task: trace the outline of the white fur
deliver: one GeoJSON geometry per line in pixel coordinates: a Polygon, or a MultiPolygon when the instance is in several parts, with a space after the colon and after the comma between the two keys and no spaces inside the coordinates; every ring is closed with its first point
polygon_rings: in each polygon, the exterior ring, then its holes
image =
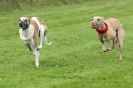
{"type": "Polygon", "coordinates": [[[25,30],[20,29],[19,32],[21,40],[23,40],[26,45],[31,47],[32,50],[34,55],[35,55],[35,64],[38,68],[39,66],[39,59],[40,53],[35,46],[34,39],[33,41],[34,31],[34,27],[31,25],[28,26],[30,27],[25,30]]]}
{"type": "Polygon", "coordinates": [[[44,36],[45,31],[46,29],[45,30],[46,27],[42,24],[40,24],[39,20],[38,22],[38,17],[32,17],[32,21],[33,19],[37,24],[39,28],[40,32],[40,45],[38,47],[39,49],[42,48],[42,45],[44,41],[47,45],[51,45],[52,43],[53,42],[48,43],[47,38],[48,37],[44,36]]]}
{"type": "Polygon", "coordinates": [[[21,40],[25,41],[29,40],[33,37],[34,33],[33,26],[31,25],[29,25],[29,28],[25,30],[21,29],[19,31],[21,40]]]}
{"type": "Polygon", "coordinates": [[[42,48],[42,44],[44,39],[44,35],[45,29],[44,25],[41,24],[40,27],[40,46],[39,44],[38,48],[42,48]]]}
{"type": "MultiPolygon", "coordinates": [[[[32,25],[30,24],[28,28],[24,30],[22,29],[19,30],[20,38],[20,39],[24,41],[24,42],[27,46],[28,47],[32,48],[31,49],[31,50],[35,56],[35,64],[37,67],[38,69],[39,65],[39,62],[40,52],[36,49],[40,48],[38,49],[42,48],[42,44],[44,40],[48,46],[49,45],[53,43],[52,42],[48,43],[47,41],[47,37],[45,36],[44,35],[45,30],[46,30],[44,25],[42,23],[41,25],[37,17],[32,17],[32,21],[33,19],[37,24],[39,26],[40,34],[40,44],[37,48],[35,45],[35,43],[33,39],[34,33],[34,25],[32,25]]],[[[21,17],[20,20],[23,21],[29,19],[26,17],[21,17]]]]}

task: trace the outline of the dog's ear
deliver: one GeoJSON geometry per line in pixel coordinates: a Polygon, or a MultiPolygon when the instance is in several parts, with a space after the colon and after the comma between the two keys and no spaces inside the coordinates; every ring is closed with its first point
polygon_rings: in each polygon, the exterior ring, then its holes
{"type": "Polygon", "coordinates": [[[28,24],[30,24],[30,17],[28,20],[28,24]]]}
{"type": "Polygon", "coordinates": [[[21,23],[21,19],[19,17],[18,22],[19,27],[21,23]]]}
{"type": "Polygon", "coordinates": [[[103,24],[104,20],[104,17],[101,16],[100,19],[100,20],[103,24]]]}
{"type": "Polygon", "coordinates": [[[104,21],[104,17],[101,17],[101,20],[104,21]]]}
{"type": "Polygon", "coordinates": [[[28,24],[30,24],[30,18],[29,17],[25,17],[27,18],[25,19],[28,24]]]}

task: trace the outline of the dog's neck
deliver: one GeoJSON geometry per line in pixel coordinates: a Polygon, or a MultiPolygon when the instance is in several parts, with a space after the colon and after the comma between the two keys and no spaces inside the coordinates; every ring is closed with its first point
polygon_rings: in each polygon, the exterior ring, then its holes
{"type": "Polygon", "coordinates": [[[99,34],[103,34],[107,32],[108,30],[108,25],[106,23],[102,23],[101,27],[100,25],[99,28],[96,29],[96,30],[99,34]]]}
{"type": "Polygon", "coordinates": [[[105,28],[105,24],[103,23],[102,23],[95,29],[103,30],[105,28]]]}
{"type": "Polygon", "coordinates": [[[22,31],[26,31],[30,29],[28,28],[24,29],[22,29],[22,31]]]}

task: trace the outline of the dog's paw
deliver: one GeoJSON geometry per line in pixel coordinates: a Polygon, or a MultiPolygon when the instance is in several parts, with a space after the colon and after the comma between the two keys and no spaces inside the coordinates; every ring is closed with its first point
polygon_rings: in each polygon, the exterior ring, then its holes
{"type": "Polygon", "coordinates": [[[111,51],[111,49],[109,48],[105,49],[108,51],[111,51]]]}
{"type": "Polygon", "coordinates": [[[108,51],[105,47],[104,49],[103,47],[102,52],[107,52],[108,51]]]}
{"type": "Polygon", "coordinates": [[[38,47],[40,50],[42,48],[42,44],[41,43],[38,47]]]}
{"type": "Polygon", "coordinates": [[[50,42],[49,41],[48,46],[52,44],[52,42],[50,42]]]}
{"type": "Polygon", "coordinates": [[[106,52],[108,51],[106,50],[100,50],[99,52],[101,53],[106,52]]]}
{"type": "Polygon", "coordinates": [[[103,52],[108,52],[107,48],[106,50],[103,50],[103,52]]]}
{"type": "Polygon", "coordinates": [[[119,60],[122,61],[123,60],[123,56],[121,55],[120,54],[119,60]]]}
{"type": "Polygon", "coordinates": [[[110,48],[106,48],[106,49],[101,50],[104,52],[112,51],[111,50],[110,48]]]}

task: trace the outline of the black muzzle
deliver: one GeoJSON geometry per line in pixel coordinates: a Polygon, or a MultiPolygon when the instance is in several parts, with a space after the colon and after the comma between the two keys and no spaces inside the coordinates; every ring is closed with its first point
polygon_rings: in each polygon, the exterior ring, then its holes
{"type": "Polygon", "coordinates": [[[25,21],[20,21],[19,26],[20,27],[24,30],[28,28],[29,27],[29,23],[26,19],[25,21]]]}

